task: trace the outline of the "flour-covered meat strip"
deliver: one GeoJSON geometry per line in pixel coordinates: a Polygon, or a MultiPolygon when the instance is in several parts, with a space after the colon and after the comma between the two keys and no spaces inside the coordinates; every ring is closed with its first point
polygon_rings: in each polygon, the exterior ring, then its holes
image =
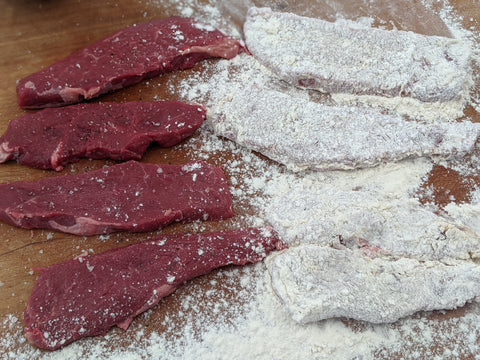
{"type": "Polygon", "coordinates": [[[227,181],[221,168],[202,162],[193,162],[183,165],[164,165],[140,163],[132,160],[127,162],[85,173],[45,178],[35,182],[16,182],[0,184],[0,219],[10,224],[28,229],[37,228],[50,229],[80,235],[103,234],[118,231],[140,232],[156,230],[177,221],[218,220],[233,217],[232,200],[227,181]]]}
{"type": "Polygon", "coordinates": [[[117,160],[139,160],[149,145],[154,142],[163,147],[173,146],[193,133],[202,123],[206,115],[205,107],[197,104],[187,104],[177,101],[161,101],[159,102],[87,103],[52,109],[46,109],[33,113],[27,113],[11,121],[6,131],[0,139],[0,163],[13,159],[22,164],[43,169],[53,169],[59,171],[68,163],[76,162],[83,157],[95,159],[106,158],[117,160]]]}
{"type": "Polygon", "coordinates": [[[127,27],[95,43],[88,46],[49,66],[21,80],[17,86],[18,104],[24,108],[36,108],[62,106],[93,98],[105,93],[123,88],[137,83],[144,79],[175,70],[191,68],[198,62],[210,57],[233,58],[242,47],[238,41],[223,34],[219,30],[190,18],[170,17],[127,27]]]}
{"type": "Polygon", "coordinates": [[[103,334],[116,325],[126,330],[134,317],[157,304],[160,299],[174,292],[179,285],[191,279],[207,273],[216,268],[232,264],[237,265],[259,262],[271,251],[282,245],[269,228],[250,228],[244,229],[193,235],[184,234],[164,235],[155,239],[93,255],[83,256],[44,268],[38,269],[40,275],[29,298],[24,315],[25,327],[25,334],[29,342],[41,348],[53,350],[84,337],[103,334]]]}
{"type": "Polygon", "coordinates": [[[473,150],[480,131],[480,124],[467,121],[459,122],[424,123],[406,120],[399,116],[384,114],[369,108],[353,106],[335,106],[315,102],[267,88],[249,86],[238,92],[228,94],[212,108],[212,121],[216,133],[263,154],[272,159],[284,164],[292,170],[313,169],[325,170],[361,168],[404,159],[408,157],[437,156],[445,158],[460,157],[473,150]]]}
{"type": "Polygon", "coordinates": [[[480,293],[480,267],[473,262],[457,260],[444,263],[437,261],[421,261],[409,258],[371,257],[365,256],[362,252],[348,249],[335,249],[327,246],[303,245],[288,249],[270,258],[267,265],[274,290],[283,302],[295,321],[303,323],[338,317],[355,319],[375,323],[389,323],[417,312],[444,309],[454,309],[479,298],[480,293]]]}
{"type": "Polygon", "coordinates": [[[365,241],[386,253],[402,257],[411,257],[428,260],[440,260],[446,258],[467,259],[480,257],[480,237],[476,232],[463,224],[435,213],[422,205],[415,199],[404,200],[393,197],[382,196],[368,188],[349,191],[339,189],[333,186],[298,184],[283,196],[277,199],[267,211],[267,219],[287,244],[313,244],[331,246],[342,244],[354,248],[360,246],[365,241]]]}
{"type": "Polygon", "coordinates": [[[469,45],[458,39],[435,36],[427,36],[405,31],[379,29],[363,27],[357,23],[344,21],[330,22],[315,18],[302,17],[290,13],[274,12],[267,8],[250,8],[244,27],[247,48],[257,59],[281,78],[296,86],[318,90],[329,93],[345,93],[361,95],[370,95],[411,97],[423,102],[442,102],[466,99],[472,84],[471,65],[472,52],[469,45]]]}

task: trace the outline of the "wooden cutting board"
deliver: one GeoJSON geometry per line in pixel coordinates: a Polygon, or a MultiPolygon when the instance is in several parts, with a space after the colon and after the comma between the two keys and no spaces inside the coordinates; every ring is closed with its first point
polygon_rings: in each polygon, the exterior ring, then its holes
{"type": "MultiPolygon", "coordinates": [[[[10,120],[26,112],[17,106],[15,87],[18,80],[83,47],[125,26],[171,15],[180,15],[181,2],[173,1],[92,1],[70,0],[42,1],[26,0],[0,0],[0,76],[2,80],[0,88],[0,134],[5,131],[10,120]]],[[[78,256],[83,250],[96,253],[149,238],[153,234],[114,234],[105,240],[95,236],[83,237],[42,230],[27,230],[0,223],[0,320],[10,313],[20,319],[36,277],[30,268],[45,266],[78,256]]],[[[412,2],[409,9],[395,7],[396,2],[369,2],[369,7],[361,0],[332,2],[321,6],[313,1],[306,1],[299,5],[294,2],[279,1],[291,11],[312,7],[312,14],[332,18],[337,11],[371,16],[387,21],[386,25],[431,34],[448,35],[448,30],[438,18],[422,13],[423,9],[418,2],[412,2]]],[[[102,101],[116,101],[170,99],[177,99],[178,95],[163,84],[177,82],[199,71],[198,66],[193,69],[160,77],[102,97],[102,101]]],[[[33,169],[10,162],[0,166],[0,182],[32,180],[69,173],[76,173],[99,168],[113,162],[84,160],[67,167],[63,173],[33,169]]],[[[466,201],[472,185],[465,185],[464,179],[455,171],[436,166],[430,175],[426,186],[433,186],[435,199],[439,203],[446,203],[453,194],[458,201],[466,201]]],[[[174,311],[178,306],[175,300],[190,293],[190,287],[196,286],[205,291],[213,287],[222,287],[221,281],[209,281],[216,276],[214,273],[193,281],[179,290],[178,295],[165,299],[148,319],[140,318],[136,320],[137,326],[150,324],[149,331],[168,332],[162,320],[166,313],[174,311]]],[[[142,161],[157,163],[183,163],[196,158],[181,145],[166,150],[153,146],[142,161]]],[[[471,0],[450,1],[458,13],[463,16],[463,28],[479,30],[480,7],[471,0]]],[[[206,224],[206,228],[211,230],[231,227],[234,221],[241,222],[238,218],[249,213],[248,204],[236,207],[237,220],[206,224]]],[[[212,154],[211,162],[221,165],[232,158],[235,154],[212,154]]],[[[116,331],[113,342],[122,347],[122,337],[129,339],[133,333],[116,331]]],[[[193,16],[205,5],[209,5],[208,1],[190,2],[193,16]]],[[[185,229],[184,225],[179,224],[166,228],[162,232],[176,232],[185,229]]],[[[479,117],[472,108],[467,108],[465,114],[480,122],[479,117]]],[[[461,309],[444,315],[439,314],[434,316],[456,316],[466,310],[461,309]]],[[[194,143],[199,140],[195,137],[186,141],[194,143]]],[[[19,348],[30,345],[18,344],[19,348]]]]}

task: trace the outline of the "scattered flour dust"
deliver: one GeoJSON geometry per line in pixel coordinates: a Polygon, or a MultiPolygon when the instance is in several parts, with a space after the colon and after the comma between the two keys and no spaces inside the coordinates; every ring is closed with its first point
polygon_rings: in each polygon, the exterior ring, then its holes
{"type": "MultiPolygon", "coordinates": [[[[168,331],[157,333],[134,321],[127,331],[114,329],[105,336],[83,339],[55,352],[43,352],[27,344],[23,334],[22,319],[12,314],[0,319],[0,358],[12,360],[41,359],[113,359],[117,360],[148,359],[303,359],[307,360],[336,359],[422,358],[439,359],[480,358],[480,306],[475,303],[466,306],[463,313],[421,313],[390,324],[379,325],[334,319],[303,325],[294,322],[272,290],[268,273],[263,262],[252,266],[225,269],[214,274],[210,279],[211,285],[222,284],[222,288],[214,287],[207,291],[195,282],[188,284],[190,294],[184,295],[180,289],[169,297],[179,304],[178,308],[162,315],[161,322],[168,331]]],[[[182,145],[191,157],[206,161],[216,155],[230,179],[235,206],[254,209],[236,221],[238,226],[257,226],[263,224],[266,211],[274,200],[280,198],[298,183],[306,181],[330,185],[346,191],[360,187],[364,190],[370,189],[380,194],[408,202],[433,166],[431,161],[424,159],[409,160],[356,171],[342,171],[293,173],[280,166],[230,142],[216,137],[206,122],[195,137],[182,145]],[[234,155],[230,159],[221,158],[224,152],[234,155]]],[[[201,65],[202,71],[180,84],[168,84],[183,100],[204,102],[211,112],[221,97],[237,90],[235,84],[255,81],[264,84],[273,82],[278,87],[285,86],[272,79],[268,71],[244,56],[238,56],[229,62],[222,60],[201,65]]],[[[197,16],[197,9],[204,9],[198,15],[204,20],[217,25],[220,17],[213,0],[200,2],[195,0],[181,1],[175,0],[170,2],[174,9],[171,15],[197,16]]],[[[450,204],[444,209],[455,219],[479,231],[478,218],[480,203],[480,193],[475,195],[471,206],[450,204]]],[[[158,308],[162,306],[163,299],[158,306],[139,316],[148,321],[154,321],[158,308]]],[[[306,92],[285,88],[299,96],[309,96],[306,92]]],[[[151,7],[160,4],[159,0],[150,0],[145,3],[151,7]]],[[[192,224],[193,230],[202,230],[202,225],[192,224]]],[[[452,19],[450,13],[441,13],[446,18],[452,19]]]]}
{"type": "MultiPolygon", "coordinates": [[[[394,354],[397,358],[413,359],[422,354],[430,359],[463,358],[471,354],[478,354],[480,350],[477,340],[480,330],[476,307],[471,306],[465,315],[458,318],[432,319],[426,314],[403,319],[394,324],[384,325],[374,325],[360,322],[353,324],[336,320],[328,320],[305,325],[296,324],[273,293],[263,263],[244,269],[241,274],[236,270],[228,270],[220,276],[227,277],[231,285],[239,280],[245,288],[236,295],[243,304],[237,306],[233,312],[227,300],[221,297],[216,301],[222,304],[217,311],[230,312],[230,321],[225,318],[216,319],[195,307],[203,301],[195,288],[193,296],[178,299],[184,310],[189,310],[188,315],[178,313],[166,314],[166,321],[173,321],[168,330],[178,337],[170,338],[162,333],[146,333],[145,328],[137,328],[133,325],[131,340],[123,342],[121,347],[112,347],[111,339],[122,336],[123,330],[103,337],[83,339],[55,352],[42,352],[26,344],[22,332],[22,321],[13,316],[8,316],[0,321],[0,329],[4,335],[0,340],[0,352],[5,360],[22,360],[99,359],[126,360],[141,359],[176,360],[223,359],[227,360],[254,359],[316,359],[369,359],[389,358],[394,354]],[[173,320],[183,316],[188,316],[179,327],[173,320]],[[438,343],[447,345],[440,351],[434,346],[438,343]]],[[[143,317],[147,318],[152,315],[150,310],[143,317]]]]}

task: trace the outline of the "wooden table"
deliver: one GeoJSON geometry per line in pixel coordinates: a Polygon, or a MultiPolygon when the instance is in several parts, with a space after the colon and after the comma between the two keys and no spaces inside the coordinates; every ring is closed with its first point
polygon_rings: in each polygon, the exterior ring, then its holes
{"type": "MultiPolygon", "coordinates": [[[[0,90],[0,134],[5,131],[10,120],[24,113],[17,105],[15,89],[17,81],[78,49],[123,27],[136,23],[171,15],[178,15],[181,2],[155,1],[104,1],[61,0],[53,1],[16,0],[0,0],[0,76],[2,80],[0,90]]],[[[113,234],[106,241],[96,236],[82,237],[49,231],[20,229],[0,222],[0,319],[6,315],[13,314],[20,319],[36,277],[31,271],[31,267],[41,267],[77,256],[84,250],[96,253],[118,246],[122,246],[149,238],[153,234],[113,234]]],[[[368,15],[393,23],[400,28],[431,34],[448,35],[448,30],[438,18],[429,16],[418,3],[412,3],[410,11],[394,1],[375,8],[381,2],[377,2],[369,8],[362,5],[363,1],[345,1],[338,1],[339,6],[312,6],[312,14],[332,18],[336,11],[342,11],[347,14],[368,15]]],[[[178,81],[198,71],[198,66],[192,70],[166,75],[102,97],[103,101],[115,101],[169,99],[177,99],[177,94],[161,84],[178,81]]],[[[194,285],[205,291],[211,287],[222,287],[221,281],[214,286],[210,280],[217,276],[215,272],[210,275],[194,280],[163,301],[147,319],[139,318],[132,326],[140,327],[148,321],[151,325],[148,331],[169,331],[162,323],[165,314],[179,308],[176,300],[189,294],[194,285]]],[[[438,203],[445,203],[452,193],[458,201],[467,200],[470,188],[463,184],[461,176],[451,170],[436,165],[426,185],[433,185],[435,198],[438,203]]],[[[34,180],[49,176],[58,176],[63,174],[33,169],[10,162],[0,166],[0,182],[23,180],[34,180]]],[[[153,146],[142,161],[159,163],[163,162],[182,163],[195,158],[180,145],[167,150],[153,146]]],[[[464,16],[463,27],[479,30],[480,8],[474,1],[458,0],[452,2],[457,12],[464,16]]],[[[64,172],[75,173],[99,168],[113,162],[103,161],[84,160],[65,168],[64,172]]],[[[237,220],[206,224],[207,229],[227,228],[239,222],[238,218],[249,213],[248,203],[236,206],[237,220]]],[[[130,342],[135,332],[125,332],[113,330],[113,343],[122,346],[122,342],[130,342]]],[[[212,155],[211,162],[221,165],[234,154],[212,155]]],[[[163,232],[175,232],[188,228],[182,224],[166,228],[163,232]]],[[[433,317],[455,316],[466,310],[462,309],[433,317]]],[[[292,5],[290,10],[305,10],[310,1],[302,5],[292,5]]],[[[467,108],[466,114],[480,120],[472,108],[467,108]]],[[[199,140],[195,136],[187,141],[194,143],[199,140]]],[[[197,5],[191,5],[195,15],[197,5]]],[[[20,348],[30,345],[18,344],[20,348]]]]}

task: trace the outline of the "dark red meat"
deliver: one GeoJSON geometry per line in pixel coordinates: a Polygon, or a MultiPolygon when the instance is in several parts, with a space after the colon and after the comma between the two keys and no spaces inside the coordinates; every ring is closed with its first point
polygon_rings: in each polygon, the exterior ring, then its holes
{"type": "Polygon", "coordinates": [[[184,165],[168,165],[146,164],[132,161],[85,173],[45,178],[35,182],[17,182],[0,184],[0,219],[10,224],[25,228],[40,228],[51,229],[79,235],[103,234],[118,231],[142,232],[155,230],[176,221],[217,220],[233,216],[231,195],[228,184],[221,169],[215,166],[202,162],[194,162],[184,165]]]}
{"type": "Polygon", "coordinates": [[[134,317],[157,304],[160,299],[170,294],[181,284],[190,279],[207,273],[216,268],[230,264],[241,265],[261,261],[270,251],[283,246],[269,228],[253,228],[248,229],[193,235],[164,235],[156,239],[105,252],[97,255],[83,256],[44,268],[39,269],[40,275],[29,298],[24,315],[26,337],[29,342],[41,348],[53,350],[83,337],[105,334],[114,324],[126,330],[134,317]]]}
{"type": "Polygon", "coordinates": [[[192,134],[202,123],[206,115],[205,107],[195,104],[187,104],[176,101],[160,102],[98,103],[88,103],[53,109],[46,109],[33,113],[28,113],[10,122],[7,130],[0,140],[0,163],[13,159],[23,164],[43,169],[54,169],[60,172],[67,163],[75,162],[84,157],[96,159],[107,158],[118,160],[140,159],[146,149],[152,142],[156,142],[161,146],[166,147],[174,145],[192,134]]]}
{"type": "Polygon", "coordinates": [[[221,57],[229,59],[237,55],[241,47],[238,41],[224,35],[218,30],[189,18],[171,17],[127,27],[102,40],[95,43],[21,80],[17,86],[18,104],[24,108],[37,108],[61,106],[78,102],[137,83],[144,79],[175,70],[193,67],[197,62],[210,57],[221,57]]]}

